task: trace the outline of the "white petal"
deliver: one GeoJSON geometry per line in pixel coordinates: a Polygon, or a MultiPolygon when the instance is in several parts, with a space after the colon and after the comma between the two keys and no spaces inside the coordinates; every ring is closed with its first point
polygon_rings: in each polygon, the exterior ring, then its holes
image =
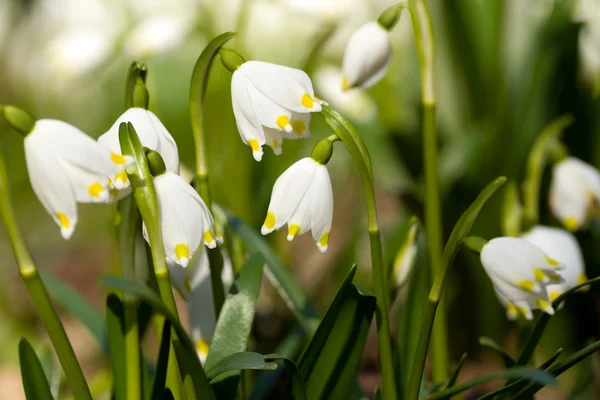
{"type": "Polygon", "coordinates": [[[76,201],[80,203],[107,203],[110,199],[110,189],[107,176],[94,174],[70,163],[65,161],[61,161],[64,171],[70,179],[72,187],[76,197],[76,201]]]}
{"type": "Polygon", "coordinates": [[[261,125],[274,129],[282,130],[288,133],[292,131],[291,120],[292,116],[292,112],[288,110],[276,103],[256,88],[243,74],[239,74],[238,79],[241,80],[246,80],[245,85],[247,89],[248,93],[256,119],[261,125]]]}
{"type": "Polygon", "coordinates": [[[201,243],[204,231],[203,218],[203,211],[198,194],[179,176],[171,172],[167,172],[154,179],[160,211],[162,235],[167,259],[186,267],[201,243]]]}
{"type": "Polygon", "coordinates": [[[42,138],[38,135],[29,134],[24,141],[25,154],[27,167],[31,184],[34,191],[41,202],[48,212],[59,226],[61,231],[62,238],[69,239],[75,229],[77,222],[77,209],[75,195],[68,176],[59,160],[51,153],[51,150],[45,147],[45,142],[38,139],[42,138]]]}
{"type": "Polygon", "coordinates": [[[391,58],[391,45],[388,32],[376,22],[369,22],[360,27],[352,36],[347,45],[344,56],[343,65],[343,71],[347,82],[340,83],[344,88],[359,87],[366,88],[372,86],[380,80],[386,74],[391,58]]]}
{"type": "Polygon", "coordinates": [[[282,135],[287,139],[293,140],[302,139],[307,139],[311,137],[310,130],[309,131],[310,117],[311,117],[310,113],[297,113],[293,112],[291,121],[292,131],[288,132],[283,132],[282,135]]]}
{"type": "Polygon", "coordinates": [[[312,158],[308,157],[300,160],[287,169],[276,181],[274,185],[268,210],[267,218],[261,229],[261,233],[265,235],[281,227],[287,223],[306,194],[311,184],[317,169],[318,164],[312,158]]]}
{"type": "Polygon", "coordinates": [[[289,110],[302,113],[311,112],[317,112],[321,111],[321,105],[315,100],[314,91],[311,80],[304,71],[275,64],[257,61],[250,61],[245,63],[236,71],[245,76],[257,89],[276,103],[289,110]]]}
{"type": "Polygon", "coordinates": [[[232,105],[235,118],[239,133],[244,143],[251,146],[254,158],[258,161],[262,160],[263,152],[262,147],[265,143],[265,139],[262,127],[257,120],[252,104],[252,100],[249,95],[248,82],[238,71],[233,73],[231,85],[232,95],[232,105]]]}
{"type": "Polygon", "coordinates": [[[312,187],[311,228],[313,238],[322,252],[326,251],[328,247],[328,241],[332,223],[333,211],[333,194],[329,174],[327,169],[324,165],[320,165],[317,169],[314,179],[312,187]]]}
{"type": "Polygon", "coordinates": [[[263,130],[266,144],[273,149],[274,154],[279,155],[282,153],[282,147],[283,141],[282,132],[278,130],[266,127],[264,127],[263,130]]]}

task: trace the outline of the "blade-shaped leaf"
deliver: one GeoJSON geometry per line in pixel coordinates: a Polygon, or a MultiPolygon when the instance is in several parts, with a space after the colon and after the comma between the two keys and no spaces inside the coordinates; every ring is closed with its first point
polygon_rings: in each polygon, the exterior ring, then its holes
{"type": "Polygon", "coordinates": [[[516,364],[512,357],[498,344],[492,339],[488,337],[479,337],[479,344],[490,349],[500,356],[503,360],[506,367],[510,368],[516,364]]]}
{"type": "Polygon", "coordinates": [[[228,219],[230,225],[234,231],[245,243],[250,250],[260,252],[264,257],[267,268],[265,273],[287,305],[296,316],[299,322],[305,331],[309,336],[315,332],[320,320],[319,314],[310,301],[306,293],[297,281],[292,275],[289,268],[284,264],[268,243],[260,234],[245,223],[230,213],[226,211],[228,219]]]}
{"type": "Polygon", "coordinates": [[[50,345],[46,345],[41,349],[41,353],[39,358],[43,369],[50,387],[53,398],[58,398],[60,388],[61,374],[61,368],[57,363],[55,359],[54,353],[50,345]]]}
{"type": "Polygon", "coordinates": [[[446,390],[454,386],[457,380],[461,370],[467,357],[467,353],[463,353],[463,354],[457,365],[446,386],[446,390]]]}
{"type": "Polygon", "coordinates": [[[260,370],[273,370],[277,369],[277,364],[273,362],[267,361],[263,355],[258,353],[245,351],[243,352],[234,353],[225,357],[220,360],[210,368],[207,369],[207,376],[211,381],[220,375],[227,372],[247,369],[260,370]]]}
{"type": "Polygon", "coordinates": [[[287,388],[286,391],[292,399],[297,400],[306,400],[307,398],[305,386],[304,381],[300,372],[293,360],[286,356],[281,355],[277,354],[270,354],[264,356],[266,360],[273,360],[282,361],[284,364],[287,372],[288,378],[287,388]]]}
{"type": "Polygon", "coordinates": [[[53,400],[48,382],[41,364],[35,352],[27,340],[22,338],[19,343],[19,357],[22,381],[27,400],[53,400]]]}
{"type": "Polygon", "coordinates": [[[304,352],[299,363],[299,369],[305,383],[307,398],[311,399],[346,399],[353,386],[359,361],[365,344],[368,331],[376,306],[375,296],[351,283],[356,270],[354,265],[346,278],[313,337],[304,352]]]}
{"type": "Polygon", "coordinates": [[[124,331],[125,327],[124,318],[124,305],[120,298],[114,294],[109,294],[106,301],[106,308],[107,312],[106,321],[108,340],[108,347],[113,376],[113,390],[115,400],[125,400],[127,392],[126,389],[127,384],[126,377],[125,344],[124,331]]]}
{"type": "Polygon", "coordinates": [[[169,354],[171,334],[171,327],[169,322],[167,319],[164,323],[162,332],[159,352],[153,384],[151,400],[161,400],[165,391],[165,387],[169,354]]]}

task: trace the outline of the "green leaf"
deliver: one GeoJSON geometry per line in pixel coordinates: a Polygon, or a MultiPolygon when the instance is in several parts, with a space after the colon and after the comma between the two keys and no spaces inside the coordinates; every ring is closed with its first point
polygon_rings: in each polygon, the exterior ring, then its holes
{"type": "MultiPolygon", "coordinates": [[[[256,304],[260,290],[263,272],[264,258],[260,253],[254,253],[247,260],[231,288],[219,316],[211,343],[210,350],[205,365],[208,370],[226,357],[232,354],[246,351],[256,308],[256,304]]],[[[210,383],[218,396],[224,398],[233,397],[239,381],[240,371],[236,371],[214,380],[210,383]]]]}
{"type": "Polygon", "coordinates": [[[496,353],[502,358],[504,363],[507,368],[513,367],[516,363],[512,357],[502,349],[503,348],[492,339],[488,337],[479,337],[479,344],[483,346],[488,348],[496,353]]]}
{"type": "Polygon", "coordinates": [[[288,380],[286,392],[293,400],[306,400],[307,396],[304,381],[300,372],[293,360],[286,356],[277,354],[264,355],[265,360],[275,360],[283,362],[287,372],[288,380]]]}
{"type": "Polygon", "coordinates": [[[116,400],[126,400],[126,389],[127,384],[126,375],[125,346],[124,330],[125,328],[124,317],[124,305],[120,298],[114,294],[109,294],[106,301],[106,308],[107,312],[106,321],[108,340],[108,345],[109,357],[112,369],[114,398],[116,400]]]}
{"type": "Polygon", "coordinates": [[[365,344],[368,331],[376,306],[376,300],[373,295],[351,283],[357,267],[353,266],[303,354],[299,363],[299,369],[305,383],[307,398],[311,399],[347,399],[353,385],[361,355],[365,344]]]}
{"type": "Polygon", "coordinates": [[[258,232],[236,217],[228,211],[225,210],[230,225],[236,234],[243,240],[250,250],[258,252],[263,255],[267,267],[265,273],[280,295],[297,318],[306,333],[310,336],[314,334],[321,318],[305,292],[301,286],[291,273],[289,268],[284,264],[265,239],[258,232]]]}
{"type": "Polygon", "coordinates": [[[60,389],[61,374],[61,370],[55,359],[54,353],[50,345],[44,345],[41,350],[41,354],[39,358],[47,380],[49,384],[53,398],[58,398],[59,393],[60,389]]]}
{"type": "Polygon", "coordinates": [[[90,332],[104,353],[108,354],[106,329],[104,324],[105,318],[102,312],[95,307],[86,299],[70,286],[49,272],[44,270],[39,270],[40,276],[53,299],[63,308],[83,324],[90,332]]]}
{"type": "MultiPolygon", "coordinates": [[[[420,224],[416,216],[412,216],[403,223],[399,230],[393,243],[389,243],[387,247],[392,248],[397,250],[391,261],[385,264],[391,267],[387,274],[389,284],[391,289],[402,287],[408,280],[411,271],[417,260],[416,256],[412,259],[410,263],[406,263],[406,257],[411,257],[410,251],[417,243],[418,235],[420,228],[420,224]]],[[[417,252],[420,249],[417,245],[417,252]]]]}
{"type": "Polygon", "coordinates": [[[247,369],[260,370],[273,370],[277,369],[277,363],[266,361],[265,357],[261,354],[253,352],[242,351],[244,352],[240,352],[231,354],[225,357],[220,360],[210,368],[207,368],[207,376],[211,381],[220,375],[227,372],[247,369]]]}
{"type": "Polygon", "coordinates": [[[106,276],[101,279],[101,284],[110,289],[134,294],[147,303],[153,308],[155,312],[162,315],[169,320],[177,335],[172,341],[175,349],[180,370],[185,385],[186,376],[191,379],[197,395],[210,399],[214,399],[214,393],[210,387],[207,377],[197,356],[195,346],[180,323],[178,319],[166,306],[157,295],[146,285],[138,281],[121,277],[111,276],[106,276]]]}
{"type": "Polygon", "coordinates": [[[467,353],[463,353],[457,365],[446,386],[446,390],[454,386],[467,357],[467,353]]]}
{"type": "Polygon", "coordinates": [[[517,185],[514,181],[509,181],[505,188],[504,201],[502,211],[502,232],[504,236],[509,236],[518,237],[522,230],[523,209],[519,195],[519,189],[517,185]]]}
{"type": "MultiPolygon", "coordinates": [[[[551,315],[544,313],[542,313],[538,320],[532,333],[524,347],[522,352],[516,363],[518,365],[524,365],[528,363],[536,348],[548,322],[549,322],[551,315]]],[[[577,285],[564,292],[553,301],[552,305],[554,309],[558,309],[559,305],[570,295],[579,289],[600,281],[600,276],[577,285]]]]}
{"type": "Polygon", "coordinates": [[[35,352],[27,340],[22,338],[19,343],[19,357],[22,381],[27,400],[53,400],[49,385],[45,374],[41,364],[35,352]]]}
{"type": "Polygon", "coordinates": [[[548,373],[537,369],[529,368],[514,368],[512,369],[506,370],[479,377],[467,382],[455,386],[442,392],[433,395],[427,400],[436,400],[449,399],[456,395],[474,387],[485,383],[501,379],[517,377],[515,378],[525,378],[546,385],[555,383],[554,377],[548,373]]]}
{"type": "Polygon", "coordinates": [[[164,323],[162,332],[158,358],[154,378],[152,390],[151,400],[162,400],[165,389],[168,362],[171,336],[171,325],[167,319],[164,323]]]}

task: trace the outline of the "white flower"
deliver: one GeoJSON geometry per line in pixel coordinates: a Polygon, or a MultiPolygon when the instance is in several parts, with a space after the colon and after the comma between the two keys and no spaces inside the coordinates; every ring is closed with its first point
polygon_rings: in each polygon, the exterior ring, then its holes
{"type": "Polygon", "coordinates": [[[370,22],[363,25],[353,34],[348,42],[345,52],[343,62],[343,68],[344,76],[342,82],[342,89],[346,89],[354,87],[368,88],[381,80],[387,71],[391,58],[392,49],[388,31],[376,22],[370,22]]]}
{"type": "MultiPolygon", "coordinates": [[[[119,138],[119,127],[122,122],[131,122],[143,146],[156,151],[162,156],[168,172],[179,173],[179,162],[177,146],[173,138],[168,131],[160,121],[151,111],[140,108],[130,108],[119,117],[109,130],[98,138],[99,143],[114,153],[121,154],[119,138]]],[[[129,182],[125,173],[111,177],[115,189],[123,190],[129,186],[129,182]]]]}
{"type": "Polygon", "coordinates": [[[310,112],[321,112],[321,105],[315,97],[311,81],[307,74],[300,70],[274,64],[256,61],[244,62],[233,74],[231,84],[233,109],[241,139],[252,148],[254,158],[259,162],[262,158],[263,153],[262,146],[266,144],[272,148],[276,154],[281,154],[282,138],[295,139],[311,137],[308,128],[310,117],[310,112]]]}
{"type": "Polygon", "coordinates": [[[550,299],[553,300],[565,291],[575,286],[588,280],[585,271],[585,267],[582,253],[579,244],[573,234],[562,229],[542,226],[537,225],[533,227],[530,231],[522,235],[522,238],[536,245],[550,257],[558,261],[565,267],[560,273],[566,281],[562,283],[548,285],[547,289],[550,299]]]}
{"type": "Polygon", "coordinates": [[[331,228],[333,212],[333,198],[331,184],[327,168],[309,157],[300,160],[287,169],[275,182],[266,218],[260,232],[265,235],[288,224],[288,234],[287,238],[290,242],[297,235],[312,230],[312,236],[321,252],[326,252],[328,245],[329,233],[331,228]]]}
{"type": "Polygon", "coordinates": [[[77,203],[100,203],[108,201],[110,188],[108,177],[120,173],[133,159],[112,153],[77,128],[65,122],[49,119],[41,119],[36,122],[32,131],[26,136],[24,143],[26,162],[32,188],[46,209],[60,227],[61,234],[67,240],[74,232],[77,222],[77,203]]]}
{"type": "Polygon", "coordinates": [[[491,240],[483,246],[480,256],[483,267],[490,278],[499,297],[506,307],[508,316],[514,315],[516,310],[528,319],[532,318],[531,310],[538,308],[550,314],[554,312],[547,293],[546,286],[550,283],[559,283],[564,281],[557,271],[564,267],[558,262],[549,257],[537,246],[523,239],[511,237],[500,237],[491,240]]]}
{"type": "Polygon", "coordinates": [[[162,15],[153,15],[143,20],[129,33],[124,45],[126,52],[133,57],[148,57],[153,55],[167,52],[176,48],[182,44],[189,34],[191,21],[188,15],[162,15]]]}
{"type": "MultiPolygon", "coordinates": [[[[222,242],[222,236],[215,234],[214,221],[211,213],[198,194],[182,177],[168,171],[154,178],[154,183],[158,200],[160,213],[160,223],[167,261],[186,267],[202,242],[209,248],[215,248],[217,244],[222,242]]],[[[143,226],[144,239],[149,242],[146,226],[143,226]]]]}
{"type": "MultiPolygon", "coordinates": [[[[169,269],[172,282],[179,290],[188,303],[187,309],[191,328],[191,337],[195,344],[198,355],[203,365],[206,360],[216,325],[216,319],[214,310],[213,293],[207,251],[199,250],[192,260],[188,268],[183,268],[177,264],[169,263],[169,269]]],[[[228,292],[233,282],[233,273],[231,261],[226,251],[222,250],[223,260],[223,267],[221,276],[225,292],[228,292]]]]}
{"type": "Polygon", "coordinates": [[[549,203],[552,212],[563,224],[568,229],[572,231],[577,230],[586,225],[590,217],[597,212],[600,199],[600,174],[598,170],[592,166],[574,157],[568,157],[554,166],[552,179],[550,188],[549,203]]]}

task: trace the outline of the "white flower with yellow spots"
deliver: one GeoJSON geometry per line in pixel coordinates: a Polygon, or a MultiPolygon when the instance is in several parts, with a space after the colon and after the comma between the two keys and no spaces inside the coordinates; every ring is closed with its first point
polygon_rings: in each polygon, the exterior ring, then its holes
{"type": "Polygon", "coordinates": [[[35,122],[33,130],[25,137],[24,144],[27,168],[32,187],[37,196],[58,225],[64,239],[69,239],[75,229],[77,222],[77,203],[102,203],[108,201],[111,186],[107,177],[121,173],[129,163],[133,162],[132,157],[124,157],[111,152],[75,127],[65,122],[49,119],[42,119],[35,122]]]}
{"type": "MultiPolygon", "coordinates": [[[[182,178],[174,173],[168,171],[154,178],[154,183],[160,210],[160,223],[164,246],[167,261],[186,267],[199,247],[203,243],[210,248],[214,248],[222,242],[222,237],[215,233],[214,220],[209,210],[197,192],[182,178]]],[[[144,239],[149,242],[146,226],[143,226],[144,239]]]]}
{"type": "MultiPolygon", "coordinates": [[[[199,250],[192,260],[188,268],[183,268],[178,265],[169,263],[169,270],[172,281],[187,302],[187,308],[192,339],[195,343],[198,356],[204,365],[210,348],[210,344],[216,327],[216,319],[214,309],[213,293],[207,251],[199,250]]],[[[224,262],[221,277],[225,292],[229,291],[234,279],[230,258],[226,252],[222,251],[224,262]]]]}
{"type": "MultiPolygon", "coordinates": [[[[119,117],[109,130],[98,138],[99,143],[114,153],[121,154],[119,138],[119,127],[122,122],[131,122],[134,127],[142,145],[150,149],[158,152],[163,159],[168,172],[179,173],[179,161],[177,145],[171,135],[154,113],[148,110],[141,108],[130,108],[119,117]]],[[[115,189],[122,190],[130,186],[125,171],[110,178],[115,189]]]]}
{"type": "Polygon", "coordinates": [[[585,270],[585,266],[581,249],[574,235],[568,231],[558,228],[547,227],[538,225],[533,227],[530,231],[522,235],[522,238],[536,245],[550,257],[559,262],[566,267],[559,272],[565,280],[564,282],[555,284],[550,284],[546,287],[551,300],[555,299],[561,294],[572,287],[584,282],[588,280],[585,270]]]}
{"type": "Polygon", "coordinates": [[[591,165],[573,157],[569,157],[556,164],[553,168],[552,180],[550,188],[549,203],[551,211],[562,223],[568,230],[575,231],[586,225],[591,217],[598,212],[600,199],[600,172],[591,165]]]}
{"type": "Polygon", "coordinates": [[[383,78],[386,73],[390,63],[392,50],[391,43],[388,30],[383,27],[377,22],[368,22],[360,27],[350,38],[345,50],[342,67],[344,74],[342,80],[342,89],[344,90],[355,87],[366,88],[373,86],[383,78]]]}
{"type": "Polygon", "coordinates": [[[564,281],[558,271],[563,269],[563,265],[548,256],[537,246],[523,239],[511,237],[500,237],[491,240],[484,245],[480,254],[482,265],[490,278],[501,301],[507,307],[507,315],[512,318],[519,313],[528,319],[532,318],[531,309],[540,309],[549,314],[554,313],[546,288],[549,283],[560,283],[564,281]]]}
{"type": "Polygon", "coordinates": [[[296,236],[311,230],[312,236],[321,252],[325,252],[328,247],[328,240],[332,222],[333,210],[333,198],[330,178],[326,166],[319,163],[310,157],[300,160],[287,169],[275,182],[266,218],[260,231],[264,236],[288,223],[288,234],[287,238],[290,242],[296,236]]]}
{"type": "Polygon", "coordinates": [[[254,158],[258,161],[262,160],[263,153],[262,146],[266,144],[272,148],[275,154],[281,154],[283,139],[297,139],[310,137],[309,129],[310,113],[321,111],[321,105],[314,95],[312,83],[307,74],[300,70],[279,65],[257,61],[244,62],[233,74],[231,85],[233,110],[240,135],[243,141],[252,148],[254,158]]]}

